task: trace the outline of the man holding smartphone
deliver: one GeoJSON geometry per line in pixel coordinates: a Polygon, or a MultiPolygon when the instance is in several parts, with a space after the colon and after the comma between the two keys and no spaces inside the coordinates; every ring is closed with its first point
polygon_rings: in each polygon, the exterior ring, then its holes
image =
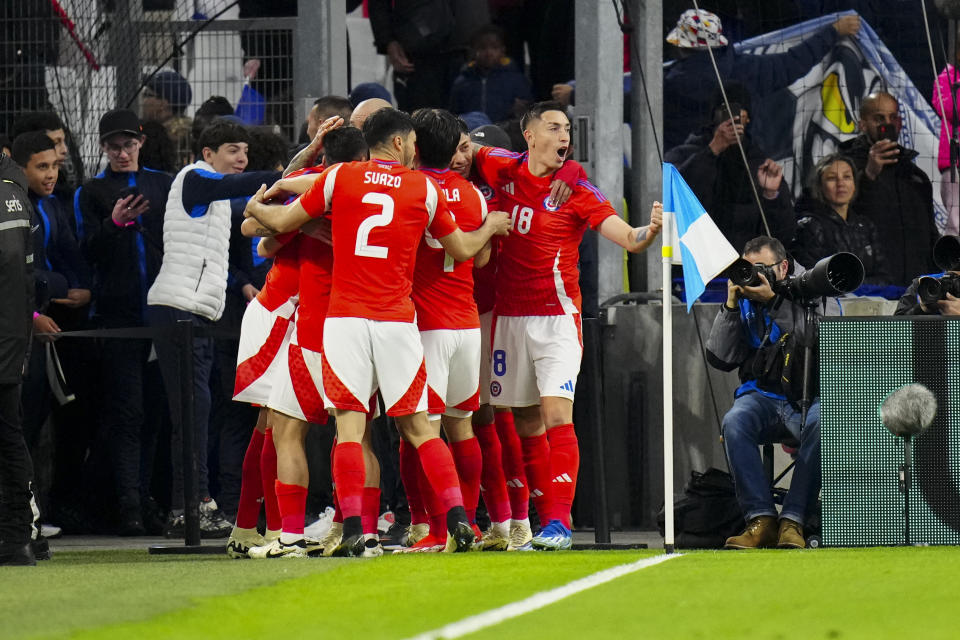
{"type": "Polygon", "coordinates": [[[893,285],[906,286],[916,274],[937,271],[931,260],[933,245],[939,235],[934,220],[932,185],[929,178],[913,161],[918,153],[898,143],[902,124],[897,99],[887,92],[874,92],[864,98],[861,106],[859,125],[862,135],[840,144],[839,149],[853,160],[863,176],[856,200],[858,211],[872,219],[879,231],[893,285]]]}

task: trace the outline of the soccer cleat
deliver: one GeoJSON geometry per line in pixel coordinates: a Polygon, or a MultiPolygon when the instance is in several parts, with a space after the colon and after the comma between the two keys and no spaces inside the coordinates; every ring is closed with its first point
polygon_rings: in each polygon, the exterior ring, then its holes
{"type": "Polygon", "coordinates": [[[280,530],[271,530],[267,529],[264,535],[264,540],[266,544],[280,538],[282,531],[280,530]]]}
{"type": "Polygon", "coordinates": [[[327,507],[319,516],[319,518],[304,529],[305,536],[320,539],[324,539],[328,532],[332,523],[335,512],[334,507],[327,507]]]}
{"type": "Polygon", "coordinates": [[[428,523],[419,523],[409,525],[404,535],[401,537],[400,542],[401,546],[407,547],[411,547],[415,545],[420,541],[428,536],[430,531],[428,523]]]}
{"type": "Polygon", "coordinates": [[[413,545],[395,550],[394,553],[433,553],[443,551],[446,543],[445,539],[429,534],[413,545]]]}
{"type": "Polygon", "coordinates": [[[535,549],[540,550],[549,550],[549,551],[570,549],[572,545],[572,533],[560,520],[554,519],[549,522],[531,542],[531,546],[535,549]]]}
{"type": "Polygon", "coordinates": [[[391,511],[385,511],[384,513],[380,514],[377,525],[378,533],[382,534],[386,533],[395,522],[395,514],[391,511]]]}
{"type": "Polygon", "coordinates": [[[31,540],[30,545],[36,560],[41,561],[50,560],[52,556],[48,540],[45,536],[41,534],[35,539],[31,540]]]}
{"type": "Polygon", "coordinates": [[[225,519],[222,513],[218,508],[215,500],[211,498],[207,498],[201,502],[199,506],[200,534],[202,538],[219,538],[228,536],[232,530],[233,526],[225,519]]]}
{"type": "Polygon", "coordinates": [[[271,559],[284,557],[303,558],[307,558],[307,550],[305,541],[301,539],[291,544],[284,544],[278,539],[264,545],[250,548],[248,552],[248,557],[256,559],[271,559]]]}
{"type": "Polygon", "coordinates": [[[264,538],[255,528],[247,529],[241,528],[234,526],[226,546],[226,552],[229,557],[234,558],[247,558],[251,548],[263,546],[267,544],[264,538]]]}
{"type": "Polygon", "coordinates": [[[513,551],[520,550],[531,542],[533,537],[529,522],[525,520],[512,520],[510,525],[509,542],[507,547],[507,551],[513,551]]]}
{"type": "Polygon", "coordinates": [[[443,551],[447,553],[455,553],[464,552],[472,550],[476,537],[473,528],[466,522],[461,521],[455,523],[453,527],[448,527],[448,532],[445,546],[443,551]]]}
{"type": "Polygon", "coordinates": [[[477,544],[478,549],[482,551],[504,551],[508,549],[510,543],[510,539],[509,535],[510,531],[508,523],[492,523],[490,528],[486,531],[480,539],[477,544]]]}
{"type": "Polygon", "coordinates": [[[330,527],[326,536],[321,541],[322,555],[326,557],[332,556],[334,551],[340,543],[342,538],[343,528],[342,523],[337,522],[333,522],[330,527]]]}
{"type": "Polygon", "coordinates": [[[35,566],[37,561],[30,543],[5,543],[0,543],[0,566],[35,566]]]}
{"type": "Polygon", "coordinates": [[[366,558],[375,557],[379,557],[384,555],[384,550],[380,543],[379,538],[377,534],[364,534],[364,549],[361,556],[366,558]]]}
{"type": "Polygon", "coordinates": [[[366,548],[364,535],[361,533],[347,536],[341,539],[340,544],[335,547],[331,555],[334,557],[362,557],[366,548]]]}

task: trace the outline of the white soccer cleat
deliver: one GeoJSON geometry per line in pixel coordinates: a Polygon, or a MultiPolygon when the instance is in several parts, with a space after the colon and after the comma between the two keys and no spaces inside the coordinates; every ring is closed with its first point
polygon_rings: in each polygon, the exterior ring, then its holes
{"type": "Polygon", "coordinates": [[[295,558],[307,558],[307,552],[305,540],[301,539],[292,544],[284,544],[278,538],[268,544],[251,548],[248,553],[248,557],[256,559],[295,558]]]}
{"type": "Polygon", "coordinates": [[[510,527],[509,543],[507,547],[507,551],[515,551],[520,550],[530,543],[533,538],[531,529],[528,520],[511,520],[510,527]]]}
{"type": "Polygon", "coordinates": [[[378,534],[364,534],[364,550],[361,556],[365,558],[379,557],[384,555],[384,550],[380,542],[378,534]]]}
{"type": "Polygon", "coordinates": [[[327,507],[319,516],[319,518],[304,529],[305,536],[322,540],[328,533],[334,517],[335,511],[333,507],[327,507]]]}

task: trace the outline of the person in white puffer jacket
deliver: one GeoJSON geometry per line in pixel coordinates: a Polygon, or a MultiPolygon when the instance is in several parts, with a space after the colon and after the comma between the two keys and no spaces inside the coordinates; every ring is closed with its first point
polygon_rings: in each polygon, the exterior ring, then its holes
{"type": "MultiPolygon", "coordinates": [[[[247,165],[248,134],[243,126],[230,119],[219,119],[204,130],[197,144],[203,159],[183,168],[174,180],[168,197],[163,226],[164,257],[158,276],[149,291],[147,316],[150,326],[168,328],[180,321],[189,321],[198,327],[205,327],[220,318],[225,304],[232,199],[245,199],[255,193],[261,184],[271,184],[281,176],[278,171],[243,173],[247,165]]],[[[193,341],[194,383],[194,438],[199,482],[201,535],[205,537],[221,537],[230,533],[231,525],[220,513],[210,495],[207,466],[207,444],[211,401],[209,382],[215,351],[212,337],[198,337],[193,341]]],[[[167,333],[154,340],[171,412],[172,507],[165,534],[179,537],[183,531],[183,485],[181,399],[179,366],[180,348],[175,337],[167,333]]]]}

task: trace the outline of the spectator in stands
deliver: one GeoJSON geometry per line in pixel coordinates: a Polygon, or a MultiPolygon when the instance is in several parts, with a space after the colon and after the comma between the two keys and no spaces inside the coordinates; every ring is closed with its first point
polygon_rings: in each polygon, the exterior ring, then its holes
{"type": "Polygon", "coordinates": [[[10,157],[12,152],[11,149],[12,144],[9,138],[5,135],[0,135],[0,153],[2,153],[8,157],[10,157]]]}
{"type": "Polygon", "coordinates": [[[520,116],[524,113],[532,100],[532,92],[528,81],[514,61],[506,56],[505,36],[503,30],[493,25],[487,25],[477,30],[471,39],[471,61],[460,72],[454,81],[451,91],[451,111],[458,114],[474,111],[484,112],[493,123],[520,116]]]}
{"type": "MultiPolygon", "coordinates": [[[[728,280],[728,300],[717,313],[707,343],[707,357],[711,365],[723,371],[739,368],[741,384],[736,390],[734,403],[723,419],[723,439],[739,502],[747,523],[744,533],[727,539],[725,546],[728,550],[766,547],[805,548],[803,525],[815,506],[821,484],[820,461],[819,398],[814,398],[803,424],[795,403],[801,399],[781,383],[782,367],[769,368],[764,365],[771,356],[782,362],[780,338],[789,334],[795,336],[794,347],[798,352],[804,340],[815,339],[816,326],[806,326],[804,307],[775,293],[767,278],[761,274],[762,284],[755,286],[738,286],[728,280]],[[776,508],[760,454],[760,444],[799,440],[799,447],[789,493],[784,501],[778,525],[776,508]]],[[[752,263],[761,265],[779,281],[787,276],[788,262],[784,246],[774,238],[760,236],[745,243],[743,258],[752,263]]],[[[818,317],[824,314],[823,304],[818,304],[815,312],[818,317]]]]}
{"type": "Polygon", "coordinates": [[[727,86],[727,94],[733,113],[731,117],[719,91],[713,101],[713,118],[710,126],[700,128],[689,136],[684,144],[668,151],[663,159],[675,165],[705,208],[733,246],[742,246],[751,238],[768,233],[763,221],[765,216],[770,234],[784,244],[792,240],[795,230],[795,217],[788,188],[782,181],[783,169],[751,141],[747,128],[750,120],[750,95],[742,85],[732,83],[727,86]],[[738,134],[746,154],[749,170],[745,167],[737,141],[738,134]],[[757,203],[758,195],[762,206],[762,215],[757,203]]]}
{"type": "MultiPolygon", "coordinates": [[[[197,143],[202,159],[183,168],[173,181],[164,218],[163,259],[158,275],[147,295],[148,319],[151,326],[168,329],[182,320],[202,329],[221,317],[225,304],[228,270],[228,251],[231,223],[230,199],[253,195],[262,183],[272,184],[281,175],[277,171],[242,173],[247,165],[248,134],[244,126],[222,117],[203,130],[197,143]]],[[[194,433],[199,481],[201,535],[208,537],[227,536],[233,527],[224,517],[210,493],[207,462],[209,421],[211,404],[210,377],[214,360],[214,343],[210,336],[195,338],[192,347],[194,366],[194,433]]],[[[184,515],[183,488],[181,398],[179,363],[181,346],[175,336],[158,337],[154,342],[170,406],[172,423],[171,454],[173,472],[172,507],[166,530],[167,536],[183,535],[184,515]]]]}
{"type": "Polygon", "coordinates": [[[175,71],[167,69],[159,72],[146,79],[146,83],[141,94],[141,113],[144,123],[154,121],[163,125],[177,149],[176,154],[181,157],[181,164],[175,164],[175,169],[164,169],[146,162],[144,157],[145,166],[166,171],[175,171],[188,162],[192,124],[191,119],[185,116],[185,111],[192,101],[192,91],[186,79],[175,71]]]}
{"type": "Polygon", "coordinates": [[[679,58],[665,69],[663,83],[663,104],[668,105],[664,120],[664,148],[668,150],[683,143],[686,136],[709,121],[713,112],[709,97],[717,84],[716,73],[706,49],[712,48],[720,76],[724,82],[733,81],[749,83],[752,90],[763,96],[785,87],[804,75],[833,47],[839,37],[855,35],[859,31],[860,19],[855,15],[842,16],[830,27],[826,27],[783,53],[755,55],[738,53],[733,46],[729,46],[718,17],[710,11],[690,9],[681,15],[675,28],[667,36],[667,42],[675,47],[673,54],[679,58]]]}
{"type": "Polygon", "coordinates": [[[489,10],[485,2],[450,2],[446,0],[370,0],[368,4],[371,26],[378,53],[387,55],[394,70],[394,92],[399,110],[411,112],[420,107],[444,107],[450,103],[450,88],[457,73],[466,60],[468,30],[489,22],[489,10]]]}
{"type": "Polygon", "coordinates": [[[840,144],[840,151],[851,158],[862,175],[855,205],[859,213],[872,220],[878,231],[892,284],[903,286],[918,273],[929,273],[935,270],[931,257],[933,245],[939,235],[934,219],[932,184],[927,175],[912,162],[918,153],[898,144],[901,125],[898,100],[887,92],[875,92],[864,98],[861,108],[859,124],[861,135],[840,144]]]}
{"type": "Polygon", "coordinates": [[[21,378],[30,339],[34,289],[32,274],[31,207],[27,194],[27,183],[22,170],[6,155],[0,157],[0,197],[8,206],[0,233],[0,298],[4,301],[0,308],[0,566],[15,565],[35,565],[36,561],[31,544],[33,515],[31,507],[33,470],[32,462],[24,440],[21,424],[20,390],[21,378]]]}
{"type": "Polygon", "coordinates": [[[31,131],[43,131],[54,141],[60,167],[55,195],[68,203],[75,183],[71,181],[65,169],[68,161],[70,148],[67,143],[66,127],[58,115],[51,111],[38,111],[21,114],[15,122],[11,134],[13,139],[24,133],[31,131]]]}
{"type": "Polygon", "coordinates": [[[176,173],[182,167],[177,165],[178,147],[162,123],[154,121],[146,121],[141,124],[144,140],[139,153],[139,161],[142,166],[170,174],[176,173]]]}
{"type": "MultiPolygon", "coordinates": [[[[163,252],[163,216],[172,179],[168,174],[142,166],[140,154],[144,139],[139,119],[132,111],[120,109],[105,113],[98,122],[101,147],[109,166],[77,190],[74,201],[80,239],[86,255],[96,274],[96,324],[107,329],[145,326],[146,295],[159,270],[163,252]]],[[[157,422],[151,418],[163,407],[156,364],[151,362],[151,343],[144,340],[106,339],[101,345],[103,389],[101,439],[107,441],[117,489],[120,514],[118,531],[123,535],[159,534],[163,529],[155,502],[150,496],[150,473],[157,436],[157,422]]]]}
{"type": "Polygon", "coordinates": [[[229,117],[234,115],[234,108],[224,96],[211,96],[198,108],[194,115],[191,134],[191,155],[185,164],[191,163],[202,158],[200,151],[196,146],[202,132],[208,126],[218,117],[229,117]]]}
{"type": "Polygon", "coordinates": [[[891,280],[885,269],[885,263],[879,233],[871,220],[857,213],[856,207],[851,204],[856,196],[858,177],[852,160],[840,154],[832,154],[822,159],[814,168],[808,180],[810,197],[802,198],[797,205],[798,221],[796,235],[791,246],[792,256],[805,267],[812,268],[818,260],[842,251],[856,254],[863,264],[866,284],[888,284],[891,280]]]}

